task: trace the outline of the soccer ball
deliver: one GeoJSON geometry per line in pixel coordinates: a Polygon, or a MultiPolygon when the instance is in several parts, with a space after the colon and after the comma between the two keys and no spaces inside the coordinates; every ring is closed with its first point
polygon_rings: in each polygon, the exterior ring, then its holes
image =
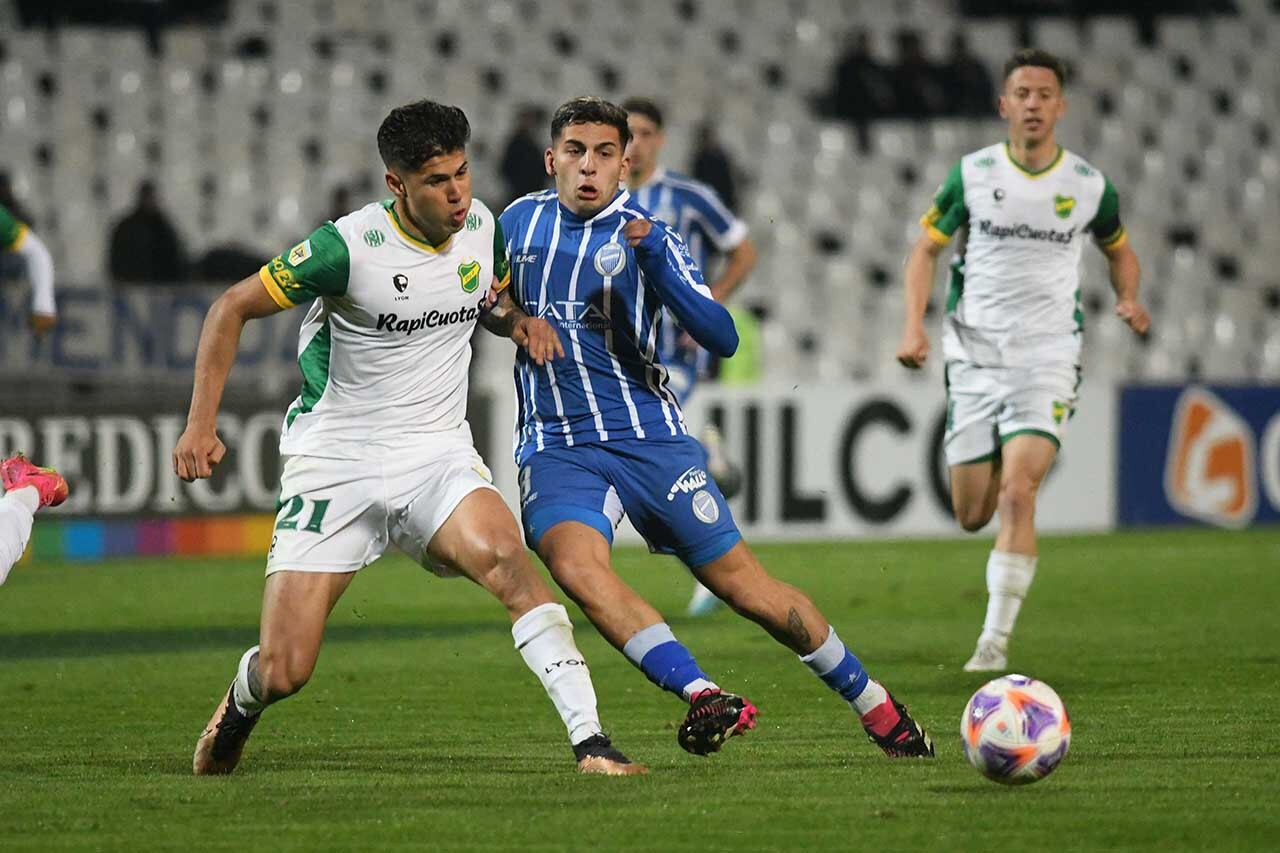
{"type": "Polygon", "coordinates": [[[1064,758],[1069,748],[1071,729],[1067,711],[1057,693],[1048,684],[1020,675],[1009,675],[988,682],[973,695],[966,706],[961,723],[963,748],[970,763],[988,778],[1002,784],[1015,785],[1028,784],[1047,776],[1064,758]]]}

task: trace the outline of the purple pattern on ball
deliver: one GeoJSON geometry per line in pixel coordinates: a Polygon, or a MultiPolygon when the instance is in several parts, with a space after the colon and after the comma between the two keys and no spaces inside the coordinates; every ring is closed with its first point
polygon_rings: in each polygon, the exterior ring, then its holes
{"type": "Polygon", "coordinates": [[[1000,778],[1009,777],[1018,767],[1021,760],[1019,756],[1008,750],[990,743],[983,743],[979,748],[979,753],[989,775],[1000,778]]]}
{"type": "Polygon", "coordinates": [[[1063,738],[1058,747],[1051,753],[1041,756],[1036,763],[1038,775],[1043,776],[1051,772],[1061,761],[1065,757],[1068,747],[1068,740],[1063,738]]]}
{"type": "Polygon", "coordinates": [[[971,699],[969,716],[971,724],[981,723],[1002,704],[1004,698],[979,692],[971,699]]]}
{"type": "Polygon", "coordinates": [[[1049,706],[1033,701],[1027,701],[1022,708],[1022,713],[1025,719],[1025,726],[1026,736],[1032,741],[1037,741],[1044,729],[1057,724],[1058,720],[1053,710],[1049,706]]]}
{"type": "Polygon", "coordinates": [[[1021,675],[1010,675],[1005,678],[1011,684],[1017,686],[1026,686],[1034,682],[1035,680],[1021,675]]]}

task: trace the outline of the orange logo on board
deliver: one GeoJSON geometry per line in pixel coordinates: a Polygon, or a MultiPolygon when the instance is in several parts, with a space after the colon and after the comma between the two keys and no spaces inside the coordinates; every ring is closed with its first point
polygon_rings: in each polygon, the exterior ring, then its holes
{"type": "Polygon", "coordinates": [[[1186,516],[1224,527],[1245,527],[1252,521],[1257,510],[1256,459],[1253,430],[1238,413],[1212,393],[1202,388],[1190,387],[1184,391],[1176,404],[1165,471],[1165,491],[1171,507],[1186,516]]]}

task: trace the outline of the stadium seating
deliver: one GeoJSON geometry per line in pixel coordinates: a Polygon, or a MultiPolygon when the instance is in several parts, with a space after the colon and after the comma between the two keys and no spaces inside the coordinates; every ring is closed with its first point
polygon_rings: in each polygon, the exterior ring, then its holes
{"type": "MultiPolygon", "coordinates": [[[[472,118],[477,196],[500,197],[496,165],[519,103],[551,104],[581,92],[654,94],[670,108],[668,162],[687,163],[693,123],[712,115],[746,180],[742,207],[762,251],[761,265],[740,296],[768,310],[767,371],[789,377],[821,353],[819,376],[872,378],[890,374],[900,315],[899,266],[933,190],[958,156],[1004,135],[1000,121],[883,122],[872,126],[869,150],[861,153],[849,126],[818,118],[810,104],[827,83],[849,27],[869,27],[875,52],[889,61],[894,31],[913,27],[938,60],[950,34],[961,27],[992,70],[1015,46],[1015,27],[1004,19],[961,20],[944,0],[899,1],[874,19],[852,20],[844,5],[820,0],[732,0],[734,14],[713,13],[707,0],[664,0],[646,5],[642,23],[627,2],[500,0],[482,5],[456,0],[414,3],[419,14],[405,17],[384,0],[271,2],[235,0],[227,27],[167,29],[155,56],[136,31],[71,27],[9,34],[1,70],[5,167],[56,253],[62,279],[85,283],[103,282],[108,225],[131,205],[139,179],[157,177],[167,207],[194,254],[229,240],[270,253],[290,244],[326,215],[331,187],[353,182],[359,199],[379,197],[383,185],[372,132],[389,105],[429,95],[461,104],[472,118]]],[[[1091,339],[1087,371],[1151,379],[1280,377],[1280,243],[1270,234],[1280,217],[1280,17],[1265,0],[1242,0],[1238,17],[1161,17],[1151,46],[1128,18],[1033,20],[1030,30],[1037,43],[1070,56],[1076,73],[1062,141],[1090,158],[1118,187],[1158,330],[1146,344],[1133,341],[1111,319],[1105,267],[1096,256],[1086,260],[1085,302],[1091,339]]]]}

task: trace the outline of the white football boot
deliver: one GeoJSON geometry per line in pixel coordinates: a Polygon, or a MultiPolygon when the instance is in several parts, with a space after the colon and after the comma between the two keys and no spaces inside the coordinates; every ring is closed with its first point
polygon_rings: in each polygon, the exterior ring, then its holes
{"type": "Polygon", "coordinates": [[[984,634],[980,637],[973,655],[965,664],[963,668],[965,672],[1004,672],[1007,668],[1007,654],[1008,642],[1007,638],[994,638],[984,634]]]}

